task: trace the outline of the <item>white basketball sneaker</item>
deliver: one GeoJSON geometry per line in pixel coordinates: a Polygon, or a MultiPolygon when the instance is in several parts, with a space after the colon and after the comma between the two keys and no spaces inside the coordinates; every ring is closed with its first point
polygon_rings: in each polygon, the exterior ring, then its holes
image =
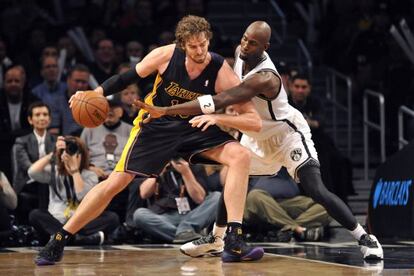
{"type": "Polygon", "coordinates": [[[193,257],[201,257],[206,255],[215,256],[220,256],[224,249],[224,242],[221,238],[210,233],[209,235],[200,238],[191,242],[186,243],[180,247],[180,251],[184,254],[193,257]]]}
{"type": "Polygon", "coordinates": [[[378,260],[383,259],[383,250],[381,245],[377,239],[374,235],[365,234],[363,235],[362,235],[358,243],[359,244],[361,248],[360,248],[363,255],[363,258],[369,260],[378,260]]]}

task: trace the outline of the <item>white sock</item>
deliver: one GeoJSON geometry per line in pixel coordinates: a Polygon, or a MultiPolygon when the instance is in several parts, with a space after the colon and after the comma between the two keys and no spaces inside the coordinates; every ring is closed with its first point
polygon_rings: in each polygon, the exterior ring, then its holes
{"type": "Polygon", "coordinates": [[[224,235],[226,231],[227,227],[226,226],[222,227],[217,226],[215,222],[214,224],[213,231],[213,235],[222,238],[220,239],[224,239],[224,235]]]}
{"type": "Polygon", "coordinates": [[[350,231],[351,235],[357,240],[360,240],[361,236],[365,234],[367,234],[363,227],[358,223],[356,228],[354,230],[350,231]]]}

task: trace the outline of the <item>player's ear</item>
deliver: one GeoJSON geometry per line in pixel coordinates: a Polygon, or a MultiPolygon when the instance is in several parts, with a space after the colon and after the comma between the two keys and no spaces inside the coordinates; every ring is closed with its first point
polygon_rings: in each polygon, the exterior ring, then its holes
{"type": "Polygon", "coordinates": [[[268,44],[267,42],[264,46],[264,50],[267,51],[269,49],[270,45],[269,41],[268,44]]]}

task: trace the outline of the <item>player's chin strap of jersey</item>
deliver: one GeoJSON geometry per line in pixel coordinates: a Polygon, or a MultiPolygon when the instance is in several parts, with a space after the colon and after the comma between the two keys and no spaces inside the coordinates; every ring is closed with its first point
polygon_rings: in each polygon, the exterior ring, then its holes
{"type": "Polygon", "coordinates": [[[142,79],[138,74],[135,68],[133,68],[121,74],[117,74],[104,81],[100,86],[102,87],[104,92],[104,96],[106,96],[114,94],[119,92],[123,90],[129,85],[137,82],[142,79]]]}

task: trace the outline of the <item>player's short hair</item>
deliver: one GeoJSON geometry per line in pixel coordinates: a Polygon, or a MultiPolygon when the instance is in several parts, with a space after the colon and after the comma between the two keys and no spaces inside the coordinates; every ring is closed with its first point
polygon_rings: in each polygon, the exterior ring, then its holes
{"type": "Polygon", "coordinates": [[[213,35],[211,29],[210,23],[206,19],[202,17],[191,15],[189,15],[182,18],[178,23],[175,32],[175,42],[179,47],[184,48],[185,43],[191,36],[202,34],[200,33],[205,33],[206,38],[209,40],[211,39],[213,35]]]}

